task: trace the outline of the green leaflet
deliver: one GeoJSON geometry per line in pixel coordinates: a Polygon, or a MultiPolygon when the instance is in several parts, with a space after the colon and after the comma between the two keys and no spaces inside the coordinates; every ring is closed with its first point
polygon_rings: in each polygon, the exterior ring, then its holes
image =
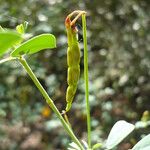
{"type": "Polygon", "coordinates": [[[11,56],[14,57],[18,57],[24,54],[33,54],[38,52],[44,49],[53,48],[57,47],[56,46],[56,40],[54,36],[55,35],[49,34],[43,34],[36,36],[23,43],[11,53],[11,56]]]}
{"type": "Polygon", "coordinates": [[[1,56],[8,50],[14,46],[22,40],[22,38],[20,34],[14,31],[8,30],[5,31],[5,30],[1,28],[0,31],[0,56],[1,56]]]}

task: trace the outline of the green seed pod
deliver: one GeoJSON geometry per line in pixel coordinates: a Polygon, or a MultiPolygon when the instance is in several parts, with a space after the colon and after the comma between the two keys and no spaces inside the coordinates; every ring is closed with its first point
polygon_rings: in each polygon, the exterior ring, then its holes
{"type": "Polygon", "coordinates": [[[68,47],[67,54],[67,62],[69,67],[74,66],[72,65],[76,65],[80,63],[80,51],[78,43],[73,44],[71,47],[68,47]]]}
{"type": "Polygon", "coordinates": [[[74,85],[70,86],[72,85],[68,86],[66,95],[66,99],[67,103],[72,103],[72,101],[73,99],[77,88],[76,85],[74,85]]]}
{"type": "Polygon", "coordinates": [[[68,86],[66,94],[66,100],[67,104],[66,108],[66,112],[70,110],[72,103],[74,97],[77,89],[77,84],[79,79],[80,73],[80,51],[78,42],[77,37],[77,31],[75,27],[70,25],[72,24],[71,23],[70,18],[67,17],[66,22],[66,26],[68,41],[67,58],[68,71],[67,76],[67,80],[68,86]]]}
{"type": "Polygon", "coordinates": [[[67,79],[68,85],[76,85],[79,79],[80,71],[80,66],[78,65],[71,67],[68,68],[68,75],[67,79]]]}

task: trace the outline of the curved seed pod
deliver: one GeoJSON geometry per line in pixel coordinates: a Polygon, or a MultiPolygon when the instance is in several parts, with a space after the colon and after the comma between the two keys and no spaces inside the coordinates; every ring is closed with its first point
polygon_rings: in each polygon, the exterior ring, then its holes
{"type": "Polygon", "coordinates": [[[70,47],[68,47],[67,54],[67,60],[68,66],[72,66],[80,63],[80,50],[78,44],[75,44],[70,47]]]}
{"type": "Polygon", "coordinates": [[[67,103],[72,103],[72,101],[74,97],[77,87],[76,85],[72,85],[68,86],[66,95],[66,99],[67,103]]]}
{"type": "Polygon", "coordinates": [[[68,85],[76,85],[79,79],[80,73],[80,66],[78,65],[74,65],[76,66],[70,67],[68,69],[68,75],[67,79],[68,85]]]}
{"type": "Polygon", "coordinates": [[[70,110],[72,103],[74,97],[77,89],[77,84],[79,79],[80,73],[80,52],[79,45],[77,37],[77,30],[74,25],[71,25],[71,22],[70,17],[67,17],[65,22],[67,33],[68,42],[67,57],[67,63],[68,67],[67,80],[68,86],[66,94],[66,100],[67,104],[66,108],[66,112],[70,110]]]}

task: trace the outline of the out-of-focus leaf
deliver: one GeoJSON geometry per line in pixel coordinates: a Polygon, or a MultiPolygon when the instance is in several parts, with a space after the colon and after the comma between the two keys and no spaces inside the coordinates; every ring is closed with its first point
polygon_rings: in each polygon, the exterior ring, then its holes
{"type": "Polygon", "coordinates": [[[146,136],[135,145],[132,149],[133,150],[150,150],[150,134],[149,134],[146,136]]]}
{"type": "Polygon", "coordinates": [[[142,121],[138,121],[137,123],[136,121],[135,127],[136,129],[145,128],[149,126],[150,126],[150,121],[144,121],[146,122],[142,121]]]}
{"type": "Polygon", "coordinates": [[[93,145],[92,149],[95,150],[102,147],[102,143],[95,143],[97,144],[93,145]]]}
{"type": "Polygon", "coordinates": [[[117,145],[126,137],[133,131],[135,127],[134,125],[127,122],[123,120],[121,120],[115,123],[115,124],[112,128],[110,132],[106,143],[106,147],[107,149],[111,149],[115,147],[117,145]]]}
{"type": "Polygon", "coordinates": [[[20,45],[19,47],[14,50],[11,54],[12,57],[17,57],[24,54],[31,54],[36,53],[44,49],[53,48],[57,47],[56,46],[56,40],[54,35],[50,34],[43,34],[36,36],[20,45]]]}
{"type": "Polygon", "coordinates": [[[23,34],[25,33],[28,26],[28,22],[26,20],[23,24],[17,25],[16,29],[18,33],[23,34]]]}
{"type": "Polygon", "coordinates": [[[7,50],[11,48],[22,40],[22,38],[20,34],[14,31],[0,31],[0,56],[2,56],[7,50]]]}
{"type": "Polygon", "coordinates": [[[18,33],[23,34],[24,34],[24,29],[23,24],[19,24],[21,25],[17,25],[16,29],[18,33]]]}
{"type": "Polygon", "coordinates": [[[88,149],[88,143],[86,141],[82,140],[83,145],[85,149],[88,149]]]}
{"type": "Polygon", "coordinates": [[[79,148],[78,145],[75,143],[73,142],[69,144],[68,150],[80,150],[80,146],[79,148]]]}

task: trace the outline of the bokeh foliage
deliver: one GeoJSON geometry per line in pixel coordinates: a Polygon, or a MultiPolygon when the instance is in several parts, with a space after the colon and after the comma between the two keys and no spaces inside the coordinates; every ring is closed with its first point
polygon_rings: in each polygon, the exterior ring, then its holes
{"type": "MultiPolygon", "coordinates": [[[[87,10],[87,18],[89,57],[90,94],[93,135],[92,139],[94,143],[101,140],[108,135],[111,126],[119,119],[125,119],[133,123],[141,119],[142,115],[145,110],[150,110],[150,104],[149,100],[150,94],[150,84],[149,80],[150,72],[150,29],[150,5],[148,0],[128,0],[124,1],[120,0],[87,0],[83,1],[79,0],[25,0],[0,0],[0,25],[5,28],[15,28],[15,26],[25,21],[29,21],[29,27],[27,32],[33,35],[37,35],[41,33],[51,33],[55,35],[57,39],[57,48],[52,51],[46,50],[27,58],[29,64],[60,110],[64,109],[65,105],[65,91],[67,86],[66,79],[67,66],[66,61],[66,55],[67,43],[64,22],[65,16],[72,11],[76,9],[87,10]]],[[[61,149],[65,147],[69,141],[54,114],[49,110],[42,97],[34,86],[31,80],[25,73],[17,62],[10,62],[0,66],[0,124],[1,128],[0,141],[0,149],[61,149]],[[34,147],[30,142],[34,137],[38,137],[34,147]],[[14,134],[18,135],[17,138],[12,138],[14,134]],[[17,132],[19,128],[23,133],[17,132]]],[[[83,71],[83,51],[81,51],[82,56],[81,67],[81,76],[74,104],[69,116],[76,134],[82,138],[86,138],[86,118],[85,113],[83,71]]],[[[148,128],[137,131],[128,141],[121,145],[119,149],[121,150],[130,148],[140,137],[141,133],[148,133],[148,128]]],[[[79,44],[83,47],[82,40],[79,44]]]]}

